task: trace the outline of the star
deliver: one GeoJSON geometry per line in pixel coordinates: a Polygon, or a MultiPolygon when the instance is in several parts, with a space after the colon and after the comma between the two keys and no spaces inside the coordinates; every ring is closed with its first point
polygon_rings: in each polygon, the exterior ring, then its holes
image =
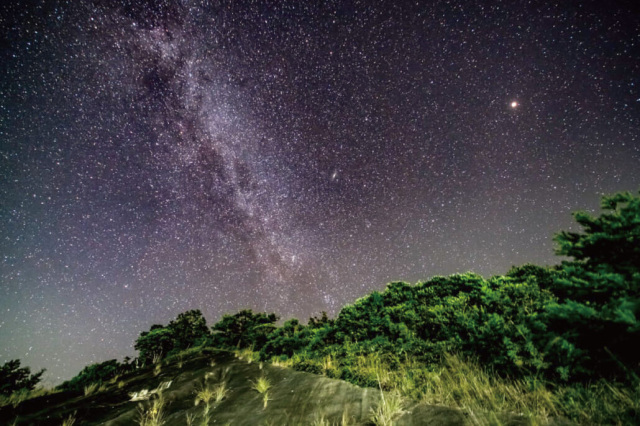
{"type": "Polygon", "coordinates": [[[173,7],[170,2],[39,2],[58,6],[42,10],[17,2],[1,2],[0,13],[3,29],[0,91],[0,359],[20,359],[33,370],[46,368],[48,377],[70,379],[89,363],[132,354],[132,338],[155,322],[165,324],[186,310],[200,308],[211,325],[224,314],[249,307],[303,320],[324,310],[335,316],[343,306],[393,280],[416,281],[470,270],[489,277],[522,263],[554,264],[551,236],[565,226],[570,211],[594,207],[595,194],[638,189],[640,153],[637,126],[640,86],[634,82],[640,46],[636,41],[637,15],[620,1],[615,13],[587,3],[579,9],[558,1],[530,11],[518,2],[506,2],[498,9],[460,0],[424,2],[288,2],[268,8],[253,2],[231,2],[223,9],[212,2],[187,1],[188,7],[173,7]]]}

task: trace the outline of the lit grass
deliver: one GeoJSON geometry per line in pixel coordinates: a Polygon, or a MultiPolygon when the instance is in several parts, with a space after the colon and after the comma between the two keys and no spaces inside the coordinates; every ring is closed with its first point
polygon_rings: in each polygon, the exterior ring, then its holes
{"type": "Polygon", "coordinates": [[[186,413],[185,421],[187,426],[191,426],[194,424],[196,416],[194,413],[186,413]]]}
{"type": "Polygon", "coordinates": [[[222,401],[227,395],[229,391],[227,387],[226,383],[222,383],[217,385],[213,387],[214,398],[214,402],[218,403],[222,401]]]}
{"type": "Polygon", "coordinates": [[[335,377],[338,370],[338,362],[329,354],[324,357],[321,362],[322,371],[323,375],[328,376],[335,377]]]}
{"type": "Polygon", "coordinates": [[[164,405],[164,400],[162,394],[158,394],[158,397],[150,401],[149,407],[145,407],[141,402],[138,407],[139,416],[138,421],[139,426],[161,426],[165,423],[164,412],[163,413],[164,405]]]}
{"type": "Polygon", "coordinates": [[[325,415],[320,415],[322,416],[317,417],[312,424],[312,426],[331,426],[330,422],[323,416],[325,415]]]}
{"type": "Polygon", "coordinates": [[[444,361],[444,366],[438,371],[424,376],[420,388],[422,392],[422,401],[429,404],[439,404],[458,407],[468,412],[474,422],[480,424],[492,424],[499,423],[498,414],[503,413],[509,413],[521,415],[529,418],[535,422],[544,422],[551,417],[561,415],[560,411],[557,406],[557,400],[551,391],[540,385],[532,389],[523,382],[502,379],[486,371],[473,362],[464,361],[455,356],[447,355],[444,361]]]}
{"type": "Polygon", "coordinates": [[[0,407],[11,405],[15,408],[24,401],[39,397],[41,396],[48,395],[60,392],[60,390],[42,387],[39,387],[31,391],[24,389],[17,391],[8,396],[0,396],[0,407]]]}
{"type": "Polygon", "coordinates": [[[372,408],[371,419],[374,425],[385,426],[390,426],[394,424],[394,420],[402,414],[405,406],[405,403],[403,398],[398,391],[391,392],[386,395],[382,388],[380,378],[378,375],[378,380],[381,396],[381,402],[374,408],[372,408]]]}
{"type": "Polygon", "coordinates": [[[293,359],[289,358],[285,360],[283,360],[278,357],[273,357],[270,362],[272,366],[275,366],[281,368],[289,368],[293,367],[294,363],[293,359]]]}
{"type": "Polygon", "coordinates": [[[324,414],[317,415],[312,424],[314,426],[349,426],[352,424],[352,420],[348,414],[348,411],[345,409],[342,414],[340,421],[336,423],[332,423],[326,418],[324,414]]]}
{"type": "Polygon", "coordinates": [[[269,380],[266,376],[263,375],[258,378],[256,382],[252,382],[253,384],[252,389],[253,389],[262,394],[266,393],[271,387],[271,384],[269,380]]]}
{"type": "Polygon", "coordinates": [[[253,384],[252,388],[262,395],[263,403],[263,408],[266,408],[269,400],[270,400],[269,393],[268,391],[271,387],[271,383],[268,378],[264,375],[262,375],[254,382],[251,383],[253,384]]]}
{"type": "Polygon", "coordinates": [[[219,403],[226,397],[229,391],[225,382],[214,386],[204,386],[197,390],[196,393],[195,405],[197,406],[202,402],[204,406],[202,416],[202,425],[208,425],[210,420],[210,413],[213,403],[219,403]]]}
{"type": "Polygon", "coordinates": [[[25,389],[21,389],[21,390],[14,392],[8,397],[4,396],[0,398],[0,406],[11,405],[15,408],[21,403],[26,400],[30,398],[30,392],[25,389]]]}
{"type": "Polygon", "coordinates": [[[62,426],[72,426],[75,424],[76,420],[75,413],[71,414],[64,420],[63,419],[62,426]]]}
{"type": "Polygon", "coordinates": [[[201,402],[205,403],[203,404],[217,403],[221,402],[228,394],[229,390],[225,382],[212,387],[208,386],[204,386],[196,392],[196,396],[195,403],[196,407],[201,402]]]}
{"type": "Polygon", "coordinates": [[[235,355],[237,358],[250,364],[255,361],[259,361],[259,353],[254,351],[250,348],[242,348],[244,349],[236,350],[234,351],[235,355]]]}
{"type": "Polygon", "coordinates": [[[162,355],[159,353],[154,353],[152,360],[153,364],[157,364],[161,362],[162,358],[162,355]]]}
{"type": "Polygon", "coordinates": [[[96,382],[94,382],[84,387],[84,395],[87,396],[91,395],[98,392],[98,391],[101,387],[100,383],[96,382]]]}

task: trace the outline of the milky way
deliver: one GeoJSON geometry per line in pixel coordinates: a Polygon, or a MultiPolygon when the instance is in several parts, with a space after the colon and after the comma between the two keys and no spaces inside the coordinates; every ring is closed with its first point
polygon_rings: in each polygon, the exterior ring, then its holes
{"type": "Polygon", "coordinates": [[[245,307],[303,320],[324,310],[334,316],[341,306],[393,280],[415,281],[442,274],[473,271],[489,277],[522,263],[554,264],[552,233],[573,227],[570,211],[597,209],[600,194],[640,188],[640,14],[625,2],[421,2],[281,2],[32,1],[0,6],[0,256],[0,363],[16,357],[33,368],[47,367],[51,384],[72,376],[89,363],[132,355],[134,338],[153,323],[165,323],[187,309],[201,309],[210,323],[245,307]]]}

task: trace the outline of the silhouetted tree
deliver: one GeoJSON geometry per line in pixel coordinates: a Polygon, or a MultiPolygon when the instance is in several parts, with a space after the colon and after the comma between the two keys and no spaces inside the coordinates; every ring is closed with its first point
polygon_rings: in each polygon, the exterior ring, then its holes
{"type": "Polygon", "coordinates": [[[43,369],[37,373],[31,375],[31,371],[29,367],[20,367],[21,362],[17,359],[6,362],[0,369],[0,395],[8,396],[14,392],[24,389],[27,390],[33,390],[40,381],[45,369],[43,369]]]}

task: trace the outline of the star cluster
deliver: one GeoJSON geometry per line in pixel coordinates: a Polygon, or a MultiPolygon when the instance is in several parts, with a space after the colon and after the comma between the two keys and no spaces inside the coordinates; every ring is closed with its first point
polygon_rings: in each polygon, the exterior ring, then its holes
{"type": "Polygon", "coordinates": [[[47,367],[51,383],[70,377],[89,363],[132,355],[134,338],[153,323],[165,323],[187,309],[201,309],[210,322],[245,307],[303,319],[324,310],[334,315],[340,307],[392,280],[416,281],[440,274],[471,271],[484,275],[504,273],[514,264],[554,264],[552,233],[572,227],[571,210],[597,208],[600,194],[640,188],[640,15],[629,3],[520,1],[498,2],[296,1],[118,1],[13,1],[0,6],[0,362],[18,357],[33,368],[47,367]]]}

